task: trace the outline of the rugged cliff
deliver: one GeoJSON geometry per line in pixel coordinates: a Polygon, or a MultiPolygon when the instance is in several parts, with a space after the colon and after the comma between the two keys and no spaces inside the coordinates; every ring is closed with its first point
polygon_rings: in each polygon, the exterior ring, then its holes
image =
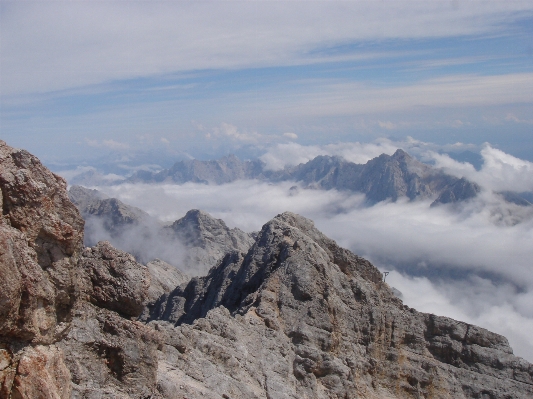
{"type": "Polygon", "coordinates": [[[111,398],[148,397],[156,392],[157,372],[157,333],[151,328],[131,319],[140,315],[147,299],[151,280],[148,268],[135,262],[131,255],[117,250],[104,242],[93,248],[83,248],[83,220],[78,211],[68,198],[65,181],[47,170],[38,160],[26,151],[13,149],[0,140],[0,183],[3,214],[0,224],[0,398],[111,398]]]}
{"type": "Polygon", "coordinates": [[[309,219],[290,213],[283,213],[264,225],[250,249],[231,251],[204,277],[189,279],[157,261],[146,267],[104,241],[91,248],[83,248],[83,222],[76,208],[68,201],[65,182],[45,169],[34,156],[0,143],[0,181],[3,214],[0,225],[0,396],[7,398],[413,398],[531,398],[533,394],[533,365],[513,355],[506,339],[482,328],[406,308],[382,280],[381,273],[369,262],[340,247],[317,230],[309,219]]]}

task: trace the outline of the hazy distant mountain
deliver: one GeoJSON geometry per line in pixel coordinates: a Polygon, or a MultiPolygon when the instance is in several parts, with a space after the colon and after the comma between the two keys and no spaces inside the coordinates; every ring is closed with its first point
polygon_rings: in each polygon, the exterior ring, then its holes
{"type": "Polygon", "coordinates": [[[520,192],[504,191],[498,193],[508,202],[513,203],[517,205],[524,206],[529,206],[533,205],[533,192],[520,192]]]}
{"type": "Polygon", "coordinates": [[[385,200],[395,200],[405,196],[412,200],[419,199],[434,198],[440,203],[460,201],[473,197],[481,190],[476,184],[444,173],[428,165],[419,162],[404,151],[399,149],[391,156],[383,154],[363,164],[357,164],[347,161],[340,157],[318,156],[309,162],[279,171],[266,171],[261,161],[240,161],[234,154],[215,161],[205,161],[191,160],[178,162],[171,168],[156,173],[145,171],[138,171],[127,181],[132,182],[156,182],[171,181],[176,183],[197,182],[219,184],[231,182],[240,179],[257,179],[271,181],[294,181],[303,183],[308,188],[347,190],[366,194],[369,203],[373,204],[385,200]],[[463,189],[453,189],[460,180],[463,189]],[[444,192],[450,193],[439,199],[444,192]]]}
{"type": "Polygon", "coordinates": [[[385,200],[395,201],[401,197],[407,197],[411,200],[420,199],[436,198],[436,203],[441,203],[461,201],[474,197],[481,189],[476,184],[444,173],[411,157],[404,151],[399,149],[391,156],[384,154],[369,161],[363,165],[346,161],[339,157],[319,156],[308,162],[286,170],[271,177],[280,180],[293,180],[303,182],[306,186],[327,189],[347,190],[364,193],[369,203],[373,204],[385,200]],[[464,189],[454,191],[454,185],[461,181],[464,189]],[[441,194],[448,191],[456,194],[444,196],[441,200],[441,194]]]}
{"type": "Polygon", "coordinates": [[[193,160],[184,160],[175,163],[172,168],[163,170],[159,172],[138,171],[129,178],[127,182],[166,182],[183,183],[188,182],[221,184],[230,182],[241,179],[249,179],[256,178],[262,174],[263,168],[262,162],[257,160],[253,161],[242,161],[234,155],[229,155],[216,160],[205,161],[193,160]]]}
{"type": "MultiPolygon", "coordinates": [[[[115,198],[109,198],[104,194],[97,190],[93,190],[80,186],[72,186],[69,191],[69,198],[76,206],[85,219],[96,217],[102,220],[104,228],[112,234],[119,234],[123,228],[135,226],[144,223],[158,224],[157,220],[153,218],[141,209],[128,205],[115,198]]],[[[87,245],[93,245],[97,242],[87,243],[87,245]]]]}
{"type": "MultiPolygon", "coordinates": [[[[366,194],[367,204],[372,205],[385,200],[395,201],[402,197],[406,197],[410,200],[429,199],[433,200],[432,206],[459,202],[476,197],[481,190],[479,185],[466,179],[446,174],[441,170],[418,161],[403,150],[399,149],[392,155],[383,154],[363,164],[356,164],[337,156],[319,156],[307,162],[277,171],[266,170],[263,162],[259,160],[242,161],[234,155],[229,155],[216,160],[205,161],[195,160],[181,160],[175,163],[172,168],[154,172],[143,170],[138,171],[124,181],[131,183],[155,183],[166,182],[180,184],[188,182],[211,184],[222,184],[244,179],[254,179],[271,182],[292,181],[300,183],[303,187],[327,190],[334,189],[342,191],[351,191],[366,194]]],[[[505,201],[527,207],[533,203],[533,192],[520,193],[507,191],[498,193],[505,201]]],[[[482,166],[478,157],[473,151],[453,155],[456,159],[471,163],[478,169],[482,166]]],[[[104,181],[93,170],[83,175],[81,181],[93,182],[99,179],[105,184],[109,184],[109,177],[104,181]]]]}

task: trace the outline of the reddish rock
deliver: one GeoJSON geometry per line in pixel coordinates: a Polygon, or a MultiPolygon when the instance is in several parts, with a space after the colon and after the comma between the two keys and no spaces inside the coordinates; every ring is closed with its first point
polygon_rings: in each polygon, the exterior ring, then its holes
{"type": "Polygon", "coordinates": [[[75,300],[77,290],[75,260],[82,248],[84,222],[76,208],[68,199],[65,180],[51,172],[41,164],[37,158],[25,151],[12,148],[0,140],[0,183],[2,214],[0,221],[0,310],[0,337],[15,337],[20,340],[36,343],[50,343],[54,341],[56,323],[66,319],[75,300]]]}
{"type": "Polygon", "coordinates": [[[17,374],[14,381],[11,397],[19,399],[69,399],[71,395],[70,373],[64,362],[64,356],[62,350],[53,345],[45,346],[28,347],[24,352],[19,362],[17,370],[17,374]]]}

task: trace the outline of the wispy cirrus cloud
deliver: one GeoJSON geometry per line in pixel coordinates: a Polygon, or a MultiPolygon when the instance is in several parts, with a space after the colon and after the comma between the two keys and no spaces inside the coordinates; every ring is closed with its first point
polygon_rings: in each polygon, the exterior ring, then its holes
{"type": "Polygon", "coordinates": [[[289,2],[285,3],[257,2],[215,2],[202,3],[186,2],[116,3],[28,3],[8,2],[2,4],[2,93],[6,94],[53,91],[123,79],[204,69],[239,68],[304,64],[339,56],[339,52],[329,50],[347,43],[388,39],[440,38],[499,33],[519,18],[532,15],[533,6],[527,1],[476,3],[421,2],[403,3],[390,1],[378,3],[368,2],[289,2]]]}

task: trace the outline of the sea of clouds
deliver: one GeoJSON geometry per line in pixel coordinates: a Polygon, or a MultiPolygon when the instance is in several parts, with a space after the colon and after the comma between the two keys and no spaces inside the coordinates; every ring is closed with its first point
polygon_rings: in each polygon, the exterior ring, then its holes
{"type": "MultiPolygon", "coordinates": [[[[289,164],[304,162],[318,155],[338,155],[360,164],[382,153],[391,154],[399,147],[443,169],[448,173],[467,178],[481,185],[483,190],[476,199],[462,204],[430,207],[431,201],[410,201],[383,202],[370,207],[365,207],[363,195],[333,190],[326,191],[306,189],[293,182],[272,183],[256,181],[238,181],[225,185],[187,184],[125,184],[97,187],[108,195],[140,208],[163,222],[171,222],[181,217],[190,209],[202,209],[223,220],[231,227],[238,227],[249,232],[259,230],[263,224],[281,212],[291,211],[312,219],[318,228],[341,245],[370,260],[382,271],[390,271],[387,282],[402,292],[404,303],[418,310],[447,316],[481,326],[507,336],[517,355],[533,361],[533,307],[533,209],[505,202],[496,192],[507,190],[522,192],[533,191],[533,164],[516,158],[486,144],[480,152],[484,162],[480,170],[476,170],[472,165],[455,161],[446,154],[439,153],[437,146],[410,140],[401,143],[383,140],[369,144],[347,143],[324,146],[302,146],[295,143],[278,145],[261,157],[270,169],[279,169],[289,164]]],[[[472,149],[459,143],[449,148],[472,149]]]]}

